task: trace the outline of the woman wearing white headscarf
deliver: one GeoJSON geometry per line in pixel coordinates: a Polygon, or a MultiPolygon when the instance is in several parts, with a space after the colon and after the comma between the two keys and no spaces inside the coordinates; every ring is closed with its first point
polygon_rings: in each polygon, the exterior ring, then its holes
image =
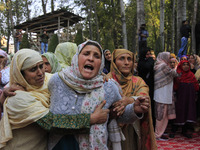
{"type": "Polygon", "coordinates": [[[168,119],[175,119],[175,107],[176,106],[172,105],[173,83],[173,78],[177,76],[176,70],[170,68],[170,53],[168,52],[163,52],[159,53],[155,64],[154,67],[155,74],[154,75],[154,90],[155,110],[156,123],[155,130],[155,135],[157,139],[164,138],[162,139],[167,139],[167,138],[163,136],[163,134],[166,128],[168,123],[168,119]],[[173,108],[173,109],[171,108],[172,106],[173,108]]]}

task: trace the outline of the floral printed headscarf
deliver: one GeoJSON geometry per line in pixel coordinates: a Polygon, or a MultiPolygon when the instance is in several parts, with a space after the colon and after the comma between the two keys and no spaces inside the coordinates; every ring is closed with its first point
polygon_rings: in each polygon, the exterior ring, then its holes
{"type": "Polygon", "coordinates": [[[98,42],[90,40],[87,41],[79,45],[75,55],[73,56],[71,66],[69,66],[65,69],[59,73],[59,75],[64,82],[70,87],[72,88],[79,93],[86,93],[90,92],[94,89],[102,86],[103,84],[103,76],[101,75],[104,67],[104,58],[102,49],[98,42]],[[87,43],[90,43],[88,42],[96,44],[100,49],[102,57],[101,58],[101,65],[99,70],[98,75],[93,78],[89,80],[84,80],[79,70],[78,61],[78,56],[87,43]]]}

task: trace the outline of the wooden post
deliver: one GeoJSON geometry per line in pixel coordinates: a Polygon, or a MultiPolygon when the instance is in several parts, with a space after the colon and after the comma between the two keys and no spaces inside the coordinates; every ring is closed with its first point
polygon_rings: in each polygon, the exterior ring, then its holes
{"type": "Polygon", "coordinates": [[[58,18],[58,41],[60,44],[60,15],[58,18]]]}
{"type": "Polygon", "coordinates": [[[67,43],[69,40],[69,19],[68,19],[67,32],[67,43]]]}

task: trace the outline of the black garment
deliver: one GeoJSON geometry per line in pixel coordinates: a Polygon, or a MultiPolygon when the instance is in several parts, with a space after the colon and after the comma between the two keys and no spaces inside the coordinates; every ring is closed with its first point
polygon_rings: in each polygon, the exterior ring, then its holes
{"type": "Polygon", "coordinates": [[[106,60],[105,58],[105,65],[103,71],[106,75],[107,74],[110,72],[110,68],[111,62],[106,60]]]}
{"type": "Polygon", "coordinates": [[[141,52],[141,54],[139,58],[137,70],[138,70],[138,76],[140,76],[146,83],[149,87],[149,95],[151,99],[151,102],[152,116],[154,128],[155,126],[155,121],[154,104],[154,99],[153,101],[154,93],[154,61],[152,57],[146,58],[146,53],[150,50],[145,50],[141,52]]]}
{"type": "Polygon", "coordinates": [[[199,55],[200,51],[200,21],[197,25],[196,23],[195,29],[195,33],[196,45],[196,54],[199,55]]]}
{"type": "Polygon", "coordinates": [[[182,25],[182,27],[180,29],[181,37],[184,37],[189,38],[189,35],[191,31],[191,27],[188,25],[182,25]]]}

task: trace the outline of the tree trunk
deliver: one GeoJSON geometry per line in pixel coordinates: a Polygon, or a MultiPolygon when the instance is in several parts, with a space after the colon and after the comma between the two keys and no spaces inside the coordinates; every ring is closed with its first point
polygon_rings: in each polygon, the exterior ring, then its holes
{"type": "Polygon", "coordinates": [[[173,3],[172,6],[173,4],[172,9],[172,28],[171,41],[171,47],[173,54],[175,52],[174,49],[175,49],[174,44],[174,40],[175,26],[175,0],[172,0],[173,3]]]}
{"type": "Polygon", "coordinates": [[[125,49],[128,49],[127,39],[126,24],[125,13],[123,0],[120,0],[120,6],[121,14],[122,26],[122,30],[123,34],[122,32],[123,36],[123,44],[125,49]]]}
{"type": "Polygon", "coordinates": [[[196,45],[195,34],[195,30],[196,20],[197,12],[198,4],[198,0],[194,0],[194,10],[192,20],[192,32],[191,36],[192,46],[192,53],[195,53],[196,55],[196,45]]]}
{"type": "Polygon", "coordinates": [[[181,8],[182,12],[182,21],[185,20],[186,20],[187,16],[186,17],[186,12],[187,0],[182,0],[182,10],[181,8]]]}
{"type": "Polygon", "coordinates": [[[96,6],[96,2],[94,2],[93,5],[94,5],[95,19],[96,26],[97,34],[97,41],[100,42],[100,38],[99,27],[99,22],[97,14],[96,6]]]}
{"type": "Polygon", "coordinates": [[[45,0],[42,0],[42,6],[44,15],[46,15],[46,5],[45,0]]]}
{"type": "MultiPolygon", "coordinates": [[[[144,0],[137,0],[137,33],[140,27],[142,23],[143,25],[145,23],[145,19],[144,6],[144,0]]],[[[139,55],[139,49],[138,42],[136,44],[136,48],[138,52],[139,55]]],[[[136,41],[138,41],[138,33],[137,35],[136,33],[137,37],[136,35],[136,41]]]]}
{"type": "Polygon", "coordinates": [[[164,14],[165,4],[165,0],[160,0],[160,32],[161,46],[163,52],[165,50],[165,46],[164,43],[165,45],[164,40],[164,14]]]}
{"type": "Polygon", "coordinates": [[[92,18],[91,14],[92,16],[92,0],[90,0],[89,9],[90,9],[88,17],[89,25],[89,31],[90,39],[93,40],[92,31],[91,16],[92,18]]]}
{"type": "Polygon", "coordinates": [[[182,6],[182,2],[181,4],[182,0],[177,0],[177,29],[176,27],[177,31],[177,34],[176,32],[177,40],[176,38],[177,42],[177,53],[179,51],[180,45],[180,41],[181,37],[180,32],[180,28],[182,24],[182,20],[183,22],[182,17],[182,11],[181,10],[182,6]]]}
{"type": "Polygon", "coordinates": [[[25,0],[26,13],[26,16],[29,21],[30,19],[30,12],[28,4],[28,0],[25,0]]]}
{"type": "Polygon", "coordinates": [[[55,11],[54,10],[54,0],[51,0],[51,12],[55,11]]]}

